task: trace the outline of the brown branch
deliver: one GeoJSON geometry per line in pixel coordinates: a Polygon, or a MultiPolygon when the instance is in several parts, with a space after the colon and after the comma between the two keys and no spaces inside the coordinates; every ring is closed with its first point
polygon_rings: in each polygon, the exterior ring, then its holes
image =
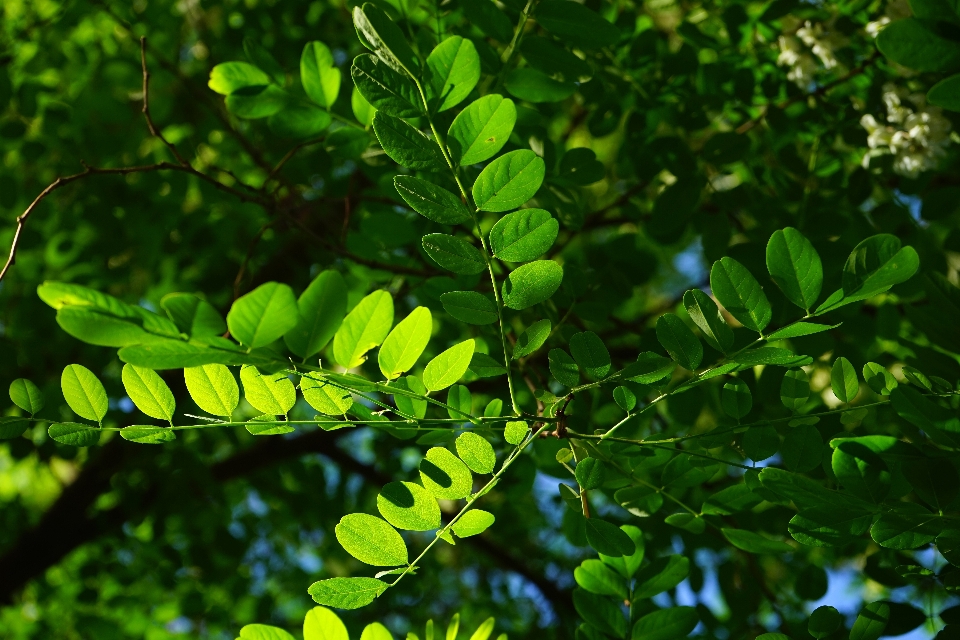
{"type": "Polygon", "coordinates": [[[299,150],[308,146],[321,143],[325,140],[325,137],[319,138],[299,143],[287,152],[284,156],[273,168],[269,173],[263,183],[263,189],[266,185],[299,150]]]}
{"type": "Polygon", "coordinates": [[[159,139],[170,151],[180,165],[185,166],[190,166],[177,149],[175,145],[169,142],[156,127],[152,119],[149,106],[149,83],[150,75],[146,61],[146,36],[140,36],[140,43],[142,76],[142,112],[151,135],[159,139]]]}

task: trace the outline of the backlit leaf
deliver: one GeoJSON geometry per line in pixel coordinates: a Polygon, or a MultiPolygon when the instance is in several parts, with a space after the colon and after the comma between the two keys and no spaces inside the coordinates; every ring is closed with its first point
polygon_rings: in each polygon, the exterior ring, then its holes
{"type": "Polygon", "coordinates": [[[492,525],[495,521],[495,517],[491,513],[477,509],[472,509],[464,514],[452,526],[453,533],[462,538],[480,534],[492,525]]]}
{"type": "Polygon", "coordinates": [[[367,605],[388,588],[387,583],[377,579],[361,577],[345,578],[340,577],[314,582],[307,591],[316,603],[342,609],[356,609],[367,605]]]}
{"type": "Polygon", "coordinates": [[[308,358],[322,350],[334,335],[341,324],[346,313],[347,299],[347,290],[345,281],[338,271],[326,270],[317,275],[300,296],[297,302],[299,317],[297,325],[284,335],[284,342],[291,351],[302,358],[308,358]]]}
{"type": "Polygon", "coordinates": [[[713,299],[699,289],[685,291],[683,298],[683,302],[688,314],[701,331],[705,340],[715,350],[725,353],[733,347],[734,341],[733,332],[726,323],[713,299]]]}
{"type": "Polygon", "coordinates": [[[772,317],[770,304],[758,281],[743,265],[732,258],[725,257],[714,263],[710,273],[710,282],[712,291],[724,308],[745,327],[759,333],[768,325],[772,317]]]}
{"type": "Polygon", "coordinates": [[[453,500],[467,497],[472,491],[473,481],[471,472],[461,460],[447,449],[440,447],[433,447],[427,451],[426,457],[421,461],[419,470],[422,484],[435,497],[439,499],[453,500]]]}
{"type": "Polygon", "coordinates": [[[427,390],[434,391],[445,389],[460,380],[468,368],[474,352],[475,343],[473,339],[468,339],[449,348],[434,358],[426,365],[423,375],[423,382],[427,390]]]}
{"type": "Polygon", "coordinates": [[[153,370],[135,366],[130,364],[125,364],[122,370],[122,381],[127,394],[139,410],[150,417],[168,421],[172,421],[176,405],[174,397],[170,389],[160,376],[153,370]]]}
{"type": "Polygon", "coordinates": [[[352,369],[365,361],[367,351],[379,345],[387,336],[393,323],[394,309],[392,296],[386,291],[378,290],[364,297],[345,318],[334,336],[333,345],[333,359],[346,369],[352,369]]]}
{"type": "Polygon", "coordinates": [[[417,307],[391,331],[384,341],[378,353],[378,361],[381,371],[388,380],[392,380],[413,367],[426,347],[430,339],[433,326],[432,315],[427,307],[417,307]]]}
{"type": "Polygon", "coordinates": [[[457,438],[456,443],[457,454],[472,471],[479,474],[489,474],[493,472],[496,462],[496,456],[492,446],[486,439],[476,433],[464,432],[457,438]]]}
{"type": "Polygon", "coordinates": [[[436,46],[427,58],[429,98],[432,112],[440,112],[454,107],[467,97],[479,81],[481,72],[480,59],[472,42],[459,36],[450,36],[436,46]]]}
{"type": "Polygon", "coordinates": [[[239,388],[233,375],[226,366],[219,364],[210,364],[184,368],[184,375],[186,386],[191,397],[200,409],[210,414],[229,418],[239,403],[239,388]]]}
{"type": "Polygon", "coordinates": [[[420,485],[408,482],[392,482],[384,486],[377,498],[378,509],[383,517],[393,526],[403,530],[426,531],[439,528],[441,515],[439,506],[435,498],[425,489],[420,485]]]}
{"type": "Polygon", "coordinates": [[[498,94],[488,94],[474,101],[459,113],[448,130],[447,144],[454,160],[461,166],[468,166],[482,162],[496,155],[507,142],[516,122],[517,114],[513,101],[498,94]]]}
{"type": "Polygon", "coordinates": [[[532,151],[521,149],[504,154],[487,165],[478,177],[472,188],[473,199],[478,209],[493,212],[504,212],[518,207],[533,197],[542,184],[545,173],[545,162],[532,151]]]}
{"type": "Polygon", "coordinates": [[[535,259],[545,253],[553,245],[559,231],[559,223],[547,211],[540,209],[524,209],[507,215],[500,219],[490,232],[490,245],[495,257],[508,262],[524,262],[535,259]]]}
{"type": "Polygon", "coordinates": [[[41,391],[31,380],[23,378],[18,378],[11,383],[9,387],[9,395],[12,402],[22,410],[34,415],[42,409],[44,405],[43,397],[41,391]]]}
{"type": "Polygon", "coordinates": [[[551,260],[538,260],[521,266],[510,273],[503,284],[502,297],[504,305],[512,309],[522,310],[549,299],[558,289],[563,279],[563,267],[551,260]]]}
{"type": "Polygon", "coordinates": [[[438,233],[423,236],[422,244],[425,251],[434,261],[442,267],[457,274],[475,274],[486,270],[486,263],[480,251],[462,239],[454,236],[438,233]]]}
{"type": "Polygon", "coordinates": [[[89,369],[78,364],[71,364],[64,368],[61,377],[61,389],[68,405],[73,412],[82,417],[100,423],[108,412],[108,400],[106,391],[98,378],[89,369]]]}
{"type": "Polygon", "coordinates": [[[341,81],[341,71],[335,67],[333,57],[329,49],[324,43],[317,41],[307,42],[303,50],[300,61],[300,77],[303,88],[308,97],[318,105],[329,109],[335,102],[339,93],[341,81]]]}
{"type": "Polygon", "coordinates": [[[299,321],[297,302],[289,286],[274,282],[268,282],[239,298],[234,302],[227,316],[227,323],[231,336],[248,348],[253,349],[264,346],[273,342],[295,327],[299,321]]]}
{"type": "Polygon", "coordinates": [[[292,409],[296,401],[296,392],[294,386],[285,373],[281,372],[270,374],[261,373],[255,366],[245,365],[240,370],[240,378],[243,386],[245,399],[256,409],[262,413],[272,415],[285,415],[292,409]]]}
{"type": "Polygon", "coordinates": [[[400,534],[386,520],[363,513],[345,515],[335,527],[336,538],[346,551],[362,562],[375,566],[394,566],[407,564],[408,560],[407,548],[400,534]]]}

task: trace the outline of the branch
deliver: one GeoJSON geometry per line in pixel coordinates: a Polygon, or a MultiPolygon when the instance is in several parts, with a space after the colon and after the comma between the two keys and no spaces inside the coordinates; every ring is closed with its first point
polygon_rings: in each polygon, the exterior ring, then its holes
{"type": "Polygon", "coordinates": [[[174,144],[170,143],[155,126],[151,116],[149,105],[149,84],[150,74],[147,67],[146,60],[146,36],[140,36],[140,44],[142,75],[142,87],[143,101],[142,112],[151,135],[159,139],[170,151],[180,165],[187,167],[191,165],[181,156],[174,144]]]}

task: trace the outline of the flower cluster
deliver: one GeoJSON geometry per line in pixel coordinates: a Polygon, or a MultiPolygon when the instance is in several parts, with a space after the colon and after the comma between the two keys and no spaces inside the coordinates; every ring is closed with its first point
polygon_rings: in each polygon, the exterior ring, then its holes
{"type": "Polygon", "coordinates": [[[913,179],[923,171],[935,168],[937,163],[945,154],[950,141],[951,123],[943,116],[940,107],[928,106],[922,93],[910,94],[905,90],[888,83],[884,87],[883,99],[887,110],[886,125],[880,123],[870,114],[865,115],[859,120],[868,133],[868,151],[861,162],[866,169],[872,158],[889,154],[894,156],[893,169],[900,174],[913,179]],[[911,103],[914,108],[904,104],[904,100],[911,103]]]}
{"type": "Polygon", "coordinates": [[[806,21],[802,24],[786,25],[788,34],[779,37],[780,54],[777,59],[777,65],[790,67],[787,78],[806,90],[813,82],[813,78],[819,67],[817,63],[818,59],[824,69],[834,69],[838,64],[834,52],[845,44],[846,40],[842,35],[819,23],[806,21]]]}
{"type": "Polygon", "coordinates": [[[865,29],[869,36],[875,38],[882,29],[890,23],[894,21],[910,17],[912,13],[908,0],[890,0],[886,5],[884,15],[879,18],[875,21],[871,21],[866,25],[865,29]]]}

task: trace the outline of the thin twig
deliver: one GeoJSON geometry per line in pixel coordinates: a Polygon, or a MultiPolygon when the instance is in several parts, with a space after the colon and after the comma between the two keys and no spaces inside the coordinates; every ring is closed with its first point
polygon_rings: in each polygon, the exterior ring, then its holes
{"type": "Polygon", "coordinates": [[[151,135],[159,139],[170,151],[180,165],[186,167],[191,166],[179,152],[174,144],[168,141],[157,128],[152,119],[149,106],[149,85],[150,75],[146,61],[146,36],[140,36],[140,43],[142,76],[142,112],[151,135]]]}
{"type": "Polygon", "coordinates": [[[255,250],[265,232],[271,227],[279,222],[281,218],[277,217],[262,225],[251,241],[245,256],[236,275],[233,285],[233,301],[240,297],[240,287],[249,262],[251,260],[255,250]]]}

